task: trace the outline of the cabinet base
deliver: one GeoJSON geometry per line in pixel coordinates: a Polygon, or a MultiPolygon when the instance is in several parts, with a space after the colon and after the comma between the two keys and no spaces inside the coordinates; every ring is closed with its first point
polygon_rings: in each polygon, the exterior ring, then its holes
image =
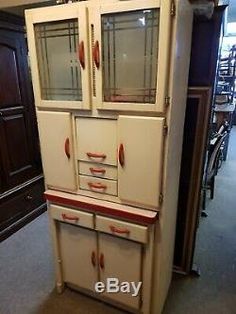
{"type": "Polygon", "coordinates": [[[66,283],[66,287],[67,287],[72,290],[76,291],[82,294],[90,297],[98,301],[101,301],[105,303],[110,306],[121,309],[129,313],[138,314],[150,314],[148,313],[144,313],[143,311],[134,309],[118,302],[112,300],[106,297],[102,296],[102,294],[98,294],[89,290],[82,288],[70,283],[66,283]]]}

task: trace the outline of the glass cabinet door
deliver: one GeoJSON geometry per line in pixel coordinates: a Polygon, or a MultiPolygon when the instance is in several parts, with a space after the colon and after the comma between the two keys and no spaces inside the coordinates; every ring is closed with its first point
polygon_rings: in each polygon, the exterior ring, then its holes
{"type": "Polygon", "coordinates": [[[102,25],[102,43],[103,85],[103,101],[110,102],[139,103],[155,103],[156,93],[157,71],[157,54],[159,13],[157,9],[139,10],[133,12],[129,12],[108,14],[104,14],[101,21],[102,25]]]}
{"type": "Polygon", "coordinates": [[[161,11],[157,1],[147,0],[149,1],[121,1],[108,5],[101,5],[99,15],[100,24],[95,26],[93,49],[93,55],[94,67],[97,84],[96,88],[97,96],[97,107],[102,109],[135,110],[158,110],[158,84],[159,58],[160,33],[161,19],[161,11]],[[100,79],[103,84],[98,84],[100,79]]]}
{"type": "Polygon", "coordinates": [[[35,32],[37,56],[38,62],[41,93],[42,100],[59,100],[82,101],[82,91],[81,72],[79,63],[77,59],[77,43],[79,42],[78,23],[77,19],[70,19],[72,20],[43,23],[35,24],[35,32]]]}
{"type": "MultiPolygon", "coordinates": [[[[64,12],[63,16],[61,8],[56,6],[48,8],[50,16],[47,14],[41,19],[37,17],[37,14],[33,15],[33,29],[34,49],[30,51],[31,58],[35,59],[36,68],[31,68],[36,71],[35,76],[37,76],[39,95],[40,100],[36,104],[39,106],[74,108],[88,108],[90,104],[89,99],[89,92],[88,88],[89,82],[89,75],[88,50],[87,45],[88,39],[88,35],[86,31],[86,16],[85,9],[76,4],[64,6],[64,12]]],[[[42,9],[36,11],[40,13],[42,9]]]]}

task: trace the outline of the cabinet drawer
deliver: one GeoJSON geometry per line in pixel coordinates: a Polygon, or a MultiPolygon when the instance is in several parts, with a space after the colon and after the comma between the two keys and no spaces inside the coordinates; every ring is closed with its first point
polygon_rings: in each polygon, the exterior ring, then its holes
{"type": "Polygon", "coordinates": [[[92,176],[97,177],[110,179],[115,180],[117,180],[117,167],[100,164],[96,163],[92,163],[84,162],[80,161],[82,162],[79,162],[79,174],[92,176]]]}
{"type": "Polygon", "coordinates": [[[92,177],[88,176],[84,176],[80,175],[79,178],[79,185],[81,189],[87,190],[99,193],[113,195],[117,195],[117,181],[110,180],[92,177]]]}
{"type": "Polygon", "coordinates": [[[96,230],[111,234],[139,242],[143,243],[147,243],[148,239],[148,228],[144,226],[139,225],[118,220],[105,217],[97,215],[96,218],[96,230]]]}
{"type": "Polygon", "coordinates": [[[55,205],[50,205],[49,210],[50,210],[50,214],[53,219],[72,224],[76,225],[93,229],[94,228],[93,215],[93,214],[77,210],[69,209],[61,206],[55,205]]]}
{"type": "Polygon", "coordinates": [[[117,126],[116,120],[103,119],[91,118],[76,118],[77,136],[78,141],[77,145],[78,149],[77,156],[79,160],[86,161],[95,162],[112,165],[117,165],[117,126]]]}

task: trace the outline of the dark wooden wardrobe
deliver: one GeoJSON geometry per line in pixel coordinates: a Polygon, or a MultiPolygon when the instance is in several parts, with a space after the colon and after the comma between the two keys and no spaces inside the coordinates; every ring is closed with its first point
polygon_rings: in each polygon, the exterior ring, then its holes
{"type": "Polygon", "coordinates": [[[26,39],[25,40],[24,20],[15,16],[0,12],[0,241],[1,241],[45,210],[43,195],[44,186],[42,172],[39,146],[34,107],[34,101],[28,65],[26,39]]]}

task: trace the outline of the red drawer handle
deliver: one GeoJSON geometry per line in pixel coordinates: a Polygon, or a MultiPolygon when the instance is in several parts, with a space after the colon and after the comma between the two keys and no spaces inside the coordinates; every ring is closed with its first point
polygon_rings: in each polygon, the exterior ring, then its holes
{"type": "Polygon", "coordinates": [[[64,150],[66,155],[69,160],[71,156],[70,155],[70,142],[69,138],[66,138],[64,145],[64,150]]]}
{"type": "Polygon", "coordinates": [[[95,251],[92,251],[91,256],[91,262],[94,268],[95,266],[96,268],[96,255],[95,251]]]}
{"type": "Polygon", "coordinates": [[[106,155],[105,154],[101,154],[95,153],[87,152],[87,156],[90,158],[100,158],[105,159],[106,157],[106,155]]]}
{"type": "Polygon", "coordinates": [[[85,56],[84,47],[84,43],[82,40],[79,44],[78,49],[78,55],[81,67],[84,69],[85,69],[85,56]]]}
{"type": "Polygon", "coordinates": [[[63,213],[62,216],[63,220],[67,220],[74,221],[78,222],[79,221],[79,217],[72,216],[68,216],[68,215],[63,213]]]}
{"type": "Polygon", "coordinates": [[[91,173],[101,173],[103,174],[107,171],[105,169],[91,168],[93,167],[89,168],[91,173]]]}
{"type": "Polygon", "coordinates": [[[102,253],[101,252],[99,262],[101,270],[102,269],[106,268],[105,267],[105,265],[104,254],[102,253]]]}
{"type": "Polygon", "coordinates": [[[124,234],[128,234],[126,235],[130,234],[130,231],[127,229],[121,229],[116,227],[112,225],[109,226],[112,233],[124,234]]]}
{"type": "Polygon", "coordinates": [[[99,43],[97,40],[94,45],[92,53],[93,55],[93,60],[95,64],[97,69],[99,69],[100,65],[100,56],[99,47],[99,43]]]}
{"type": "Polygon", "coordinates": [[[122,168],[123,166],[124,168],[125,160],[124,149],[124,145],[122,144],[120,144],[119,149],[118,156],[119,162],[122,168]]]}
{"type": "Polygon", "coordinates": [[[107,186],[101,183],[93,183],[89,182],[88,184],[90,188],[101,189],[105,190],[106,188],[107,190],[107,186]]]}

